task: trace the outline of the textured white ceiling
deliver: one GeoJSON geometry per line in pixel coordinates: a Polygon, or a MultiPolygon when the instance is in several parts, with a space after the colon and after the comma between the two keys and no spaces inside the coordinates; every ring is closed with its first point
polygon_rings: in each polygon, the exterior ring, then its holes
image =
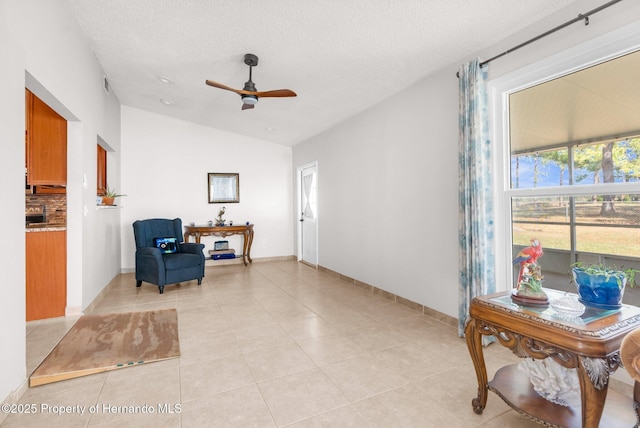
{"type": "Polygon", "coordinates": [[[91,48],[102,65],[112,88],[122,104],[133,107],[233,132],[291,146],[323,131],[404,89],[431,73],[451,64],[468,60],[470,55],[561,9],[576,0],[537,0],[533,1],[493,0],[261,0],[68,0],[91,48]],[[255,53],[261,60],[253,72],[253,79],[259,91],[287,88],[298,92],[296,98],[262,98],[255,109],[242,111],[240,97],[234,93],[206,86],[207,78],[240,89],[248,77],[248,68],[243,62],[244,53],[255,53]],[[169,77],[174,83],[161,83],[159,76],[169,77]],[[172,105],[161,104],[161,99],[170,100],[172,105]]]}

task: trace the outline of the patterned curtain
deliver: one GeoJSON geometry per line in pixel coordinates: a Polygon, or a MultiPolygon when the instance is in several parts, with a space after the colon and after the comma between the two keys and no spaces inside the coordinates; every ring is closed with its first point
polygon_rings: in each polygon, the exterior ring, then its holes
{"type": "Polygon", "coordinates": [[[494,218],[493,213],[491,169],[491,148],[489,140],[487,90],[486,86],[487,74],[487,67],[480,67],[478,59],[460,66],[459,75],[459,271],[459,322],[458,331],[460,336],[464,336],[464,326],[471,301],[474,297],[495,292],[494,218]]]}

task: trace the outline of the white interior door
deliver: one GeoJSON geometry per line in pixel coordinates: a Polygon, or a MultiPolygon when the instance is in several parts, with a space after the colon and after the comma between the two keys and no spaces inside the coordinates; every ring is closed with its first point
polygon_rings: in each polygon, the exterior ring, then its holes
{"type": "Polygon", "coordinates": [[[299,179],[300,199],[300,207],[301,211],[300,216],[300,261],[313,266],[317,268],[318,262],[317,236],[318,224],[318,197],[317,186],[318,180],[317,169],[317,165],[313,164],[300,169],[299,179]]]}

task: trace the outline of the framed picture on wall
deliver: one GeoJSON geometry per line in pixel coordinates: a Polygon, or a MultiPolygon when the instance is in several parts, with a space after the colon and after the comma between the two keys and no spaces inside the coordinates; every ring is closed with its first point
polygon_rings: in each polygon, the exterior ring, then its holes
{"type": "Polygon", "coordinates": [[[239,203],[239,173],[208,173],[208,203],[239,203]]]}

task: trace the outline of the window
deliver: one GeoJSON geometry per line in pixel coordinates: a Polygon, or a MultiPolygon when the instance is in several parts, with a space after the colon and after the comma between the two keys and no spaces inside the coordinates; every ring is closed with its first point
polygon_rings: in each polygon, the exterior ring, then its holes
{"type": "Polygon", "coordinates": [[[606,183],[624,183],[637,181],[640,176],[640,138],[636,137],[603,143],[595,143],[571,146],[549,150],[538,150],[522,153],[515,153],[511,155],[511,189],[575,185],[583,185],[606,183]]]}
{"type": "MultiPolygon", "coordinates": [[[[631,101],[640,99],[640,85],[627,86],[627,75],[637,73],[640,53],[633,53],[509,95],[509,156],[506,167],[508,171],[505,195],[511,228],[512,258],[533,239],[539,239],[545,254],[539,261],[545,276],[545,287],[565,289],[570,285],[569,266],[576,261],[601,263],[627,268],[640,266],[640,137],[640,118],[629,109],[631,101]]],[[[510,284],[515,285],[515,274],[510,284]]]]}
{"type": "Polygon", "coordinates": [[[97,144],[97,195],[103,195],[107,186],[107,151],[99,144],[97,144]]]}

